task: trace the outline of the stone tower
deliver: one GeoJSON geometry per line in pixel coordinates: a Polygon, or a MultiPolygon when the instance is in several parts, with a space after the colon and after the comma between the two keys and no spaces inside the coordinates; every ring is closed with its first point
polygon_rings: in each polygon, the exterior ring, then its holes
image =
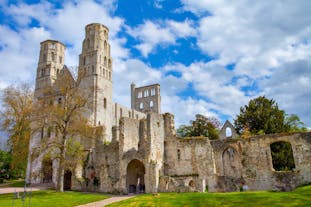
{"type": "Polygon", "coordinates": [[[161,101],[160,90],[160,86],[159,84],[155,84],[136,88],[135,84],[131,83],[131,107],[132,109],[146,113],[151,112],[157,113],[161,114],[161,101]]]}
{"type": "Polygon", "coordinates": [[[109,30],[106,26],[96,23],[86,25],[85,30],[85,38],[83,41],[82,52],[79,56],[79,74],[85,74],[82,80],[81,87],[88,91],[91,101],[92,105],[88,115],[88,117],[95,127],[101,125],[105,126],[106,131],[104,135],[104,139],[110,141],[112,134],[111,132],[113,120],[112,121],[113,116],[112,109],[113,105],[112,98],[112,60],[110,54],[110,45],[108,41],[108,34],[109,30]]]}
{"type": "Polygon", "coordinates": [[[42,42],[41,41],[40,53],[37,70],[36,82],[35,93],[35,97],[37,98],[41,98],[45,95],[43,94],[45,88],[53,86],[54,83],[57,77],[57,76],[63,68],[64,66],[64,61],[65,45],[62,43],[58,41],[52,40],[47,40],[42,42]]]}

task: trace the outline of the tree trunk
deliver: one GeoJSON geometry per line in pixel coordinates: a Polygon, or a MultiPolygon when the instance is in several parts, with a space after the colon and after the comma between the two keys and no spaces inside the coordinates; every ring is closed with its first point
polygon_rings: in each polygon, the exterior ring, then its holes
{"type": "Polygon", "coordinates": [[[58,171],[58,173],[57,186],[56,190],[62,192],[64,191],[63,185],[64,181],[64,174],[63,161],[61,157],[60,159],[58,171]]]}
{"type": "Polygon", "coordinates": [[[67,140],[68,139],[64,138],[63,148],[62,146],[61,149],[59,163],[58,173],[57,186],[56,190],[62,192],[64,191],[64,162],[66,158],[65,159],[66,155],[66,146],[67,140]]]}

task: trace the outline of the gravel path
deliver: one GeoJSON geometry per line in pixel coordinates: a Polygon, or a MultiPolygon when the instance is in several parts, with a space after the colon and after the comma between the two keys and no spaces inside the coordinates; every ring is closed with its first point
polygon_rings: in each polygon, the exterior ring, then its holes
{"type": "Polygon", "coordinates": [[[123,196],[113,196],[109,198],[99,201],[95,202],[82,205],[76,206],[77,207],[102,207],[108,205],[112,203],[117,202],[128,199],[134,197],[134,195],[125,195],[123,196]]]}

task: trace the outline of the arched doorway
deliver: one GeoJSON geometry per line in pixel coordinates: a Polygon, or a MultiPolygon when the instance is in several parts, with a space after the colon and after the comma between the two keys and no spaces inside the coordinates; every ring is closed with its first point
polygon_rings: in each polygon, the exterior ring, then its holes
{"type": "Polygon", "coordinates": [[[50,159],[44,159],[42,163],[42,182],[45,183],[51,183],[52,181],[53,169],[52,164],[52,160],[50,159]]]}
{"type": "Polygon", "coordinates": [[[134,159],[128,164],[127,169],[127,177],[126,184],[128,192],[129,193],[144,193],[145,191],[145,185],[144,181],[145,169],[144,164],[140,161],[136,159],[134,159]]]}
{"type": "Polygon", "coordinates": [[[72,172],[68,170],[66,170],[64,174],[64,190],[71,190],[71,184],[72,172]]]}

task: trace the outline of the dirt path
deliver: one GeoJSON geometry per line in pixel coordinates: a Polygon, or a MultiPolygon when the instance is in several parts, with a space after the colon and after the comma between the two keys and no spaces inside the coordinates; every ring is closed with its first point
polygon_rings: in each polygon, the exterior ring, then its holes
{"type": "Polygon", "coordinates": [[[112,203],[117,202],[128,199],[134,197],[134,195],[127,195],[123,196],[113,196],[110,198],[95,202],[82,205],[76,206],[77,207],[102,207],[108,205],[112,203]]]}
{"type": "MultiPolygon", "coordinates": [[[[24,188],[22,187],[2,187],[4,188],[0,188],[0,194],[4,194],[18,192],[23,192],[24,190],[24,188]]],[[[28,188],[27,186],[26,190],[29,191],[35,191],[42,190],[42,188],[32,187],[34,188],[28,188]]]]}

